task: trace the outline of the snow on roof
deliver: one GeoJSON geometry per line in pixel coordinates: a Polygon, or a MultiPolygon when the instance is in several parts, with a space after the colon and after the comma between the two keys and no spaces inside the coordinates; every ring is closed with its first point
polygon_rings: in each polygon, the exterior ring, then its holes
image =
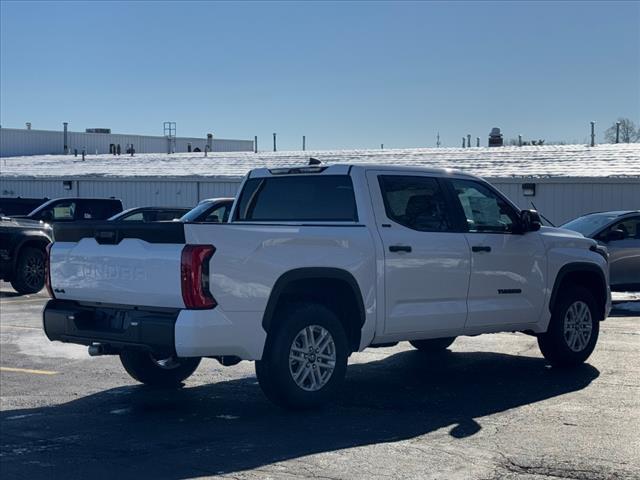
{"type": "Polygon", "coordinates": [[[132,177],[179,177],[240,178],[251,169],[263,167],[272,168],[307,164],[310,157],[317,158],[325,164],[345,163],[414,166],[433,168],[451,168],[488,178],[531,177],[537,178],[552,177],[590,178],[595,177],[640,177],[640,144],[605,144],[592,147],[581,145],[505,147],[389,149],[385,150],[342,150],[322,151],[209,153],[206,158],[203,153],[156,154],[137,154],[133,156],[93,155],[87,156],[85,161],[71,155],[44,155],[1,158],[0,169],[3,178],[56,178],[101,177],[121,178],[132,177]]]}

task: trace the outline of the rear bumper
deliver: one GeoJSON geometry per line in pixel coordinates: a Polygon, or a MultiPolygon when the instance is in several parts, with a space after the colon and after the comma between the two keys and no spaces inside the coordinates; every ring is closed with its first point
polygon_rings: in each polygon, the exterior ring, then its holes
{"type": "Polygon", "coordinates": [[[93,306],[81,305],[76,302],[53,299],[46,304],[43,314],[43,325],[46,336],[51,340],[84,345],[99,343],[106,346],[114,352],[127,348],[144,349],[157,355],[170,356],[175,355],[175,324],[180,310],[162,309],[142,310],[131,307],[113,306],[93,306]]]}
{"type": "Polygon", "coordinates": [[[210,310],[194,310],[136,307],[116,305],[89,305],[76,302],[55,299],[48,302],[43,313],[44,332],[50,340],[86,345],[97,343],[104,345],[108,351],[115,353],[126,348],[144,349],[157,355],[187,357],[235,356],[247,360],[259,360],[262,356],[267,334],[261,326],[262,316],[261,312],[224,312],[219,306],[210,310]]]}

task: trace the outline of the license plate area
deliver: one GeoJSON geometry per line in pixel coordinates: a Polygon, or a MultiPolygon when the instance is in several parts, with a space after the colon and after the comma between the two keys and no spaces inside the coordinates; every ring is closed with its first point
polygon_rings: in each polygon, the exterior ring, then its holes
{"type": "Polygon", "coordinates": [[[130,327],[132,322],[130,311],[125,310],[107,309],[100,309],[91,311],[79,312],[73,315],[73,319],[76,329],[81,331],[85,330],[101,332],[122,333],[130,327]]]}

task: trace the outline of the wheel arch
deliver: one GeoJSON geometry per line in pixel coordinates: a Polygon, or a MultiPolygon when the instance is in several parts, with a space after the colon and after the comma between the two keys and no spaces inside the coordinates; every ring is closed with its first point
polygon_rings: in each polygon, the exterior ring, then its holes
{"type": "Polygon", "coordinates": [[[571,282],[572,284],[585,286],[593,293],[598,305],[599,320],[604,320],[607,301],[607,284],[605,275],[601,268],[596,264],[585,262],[572,262],[561,267],[555,279],[549,303],[549,311],[552,312],[561,293],[561,289],[571,282]]]}
{"type": "Polygon", "coordinates": [[[13,276],[16,270],[20,253],[21,253],[24,248],[33,247],[45,249],[47,245],[52,241],[48,236],[43,233],[39,233],[34,235],[26,236],[15,244],[12,257],[11,274],[13,276]]]}
{"type": "Polygon", "coordinates": [[[281,275],[275,283],[269,298],[262,321],[262,327],[268,335],[277,324],[277,314],[280,309],[287,305],[289,301],[314,301],[328,306],[339,318],[345,328],[352,352],[358,350],[361,338],[361,333],[365,320],[365,308],[360,288],[354,276],[349,272],[340,268],[322,267],[308,267],[290,270],[281,275]]]}

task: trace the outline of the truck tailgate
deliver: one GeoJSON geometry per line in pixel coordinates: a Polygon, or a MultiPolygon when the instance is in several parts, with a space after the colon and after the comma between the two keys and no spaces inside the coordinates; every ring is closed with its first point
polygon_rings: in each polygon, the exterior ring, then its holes
{"type": "Polygon", "coordinates": [[[68,225],[56,226],[54,233],[55,241],[50,250],[50,266],[51,286],[57,299],[128,305],[180,308],[184,307],[181,289],[181,255],[184,244],[184,225],[178,222],[156,223],[136,225],[124,225],[111,222],[94,222],[80,226],[68,225]]]}

